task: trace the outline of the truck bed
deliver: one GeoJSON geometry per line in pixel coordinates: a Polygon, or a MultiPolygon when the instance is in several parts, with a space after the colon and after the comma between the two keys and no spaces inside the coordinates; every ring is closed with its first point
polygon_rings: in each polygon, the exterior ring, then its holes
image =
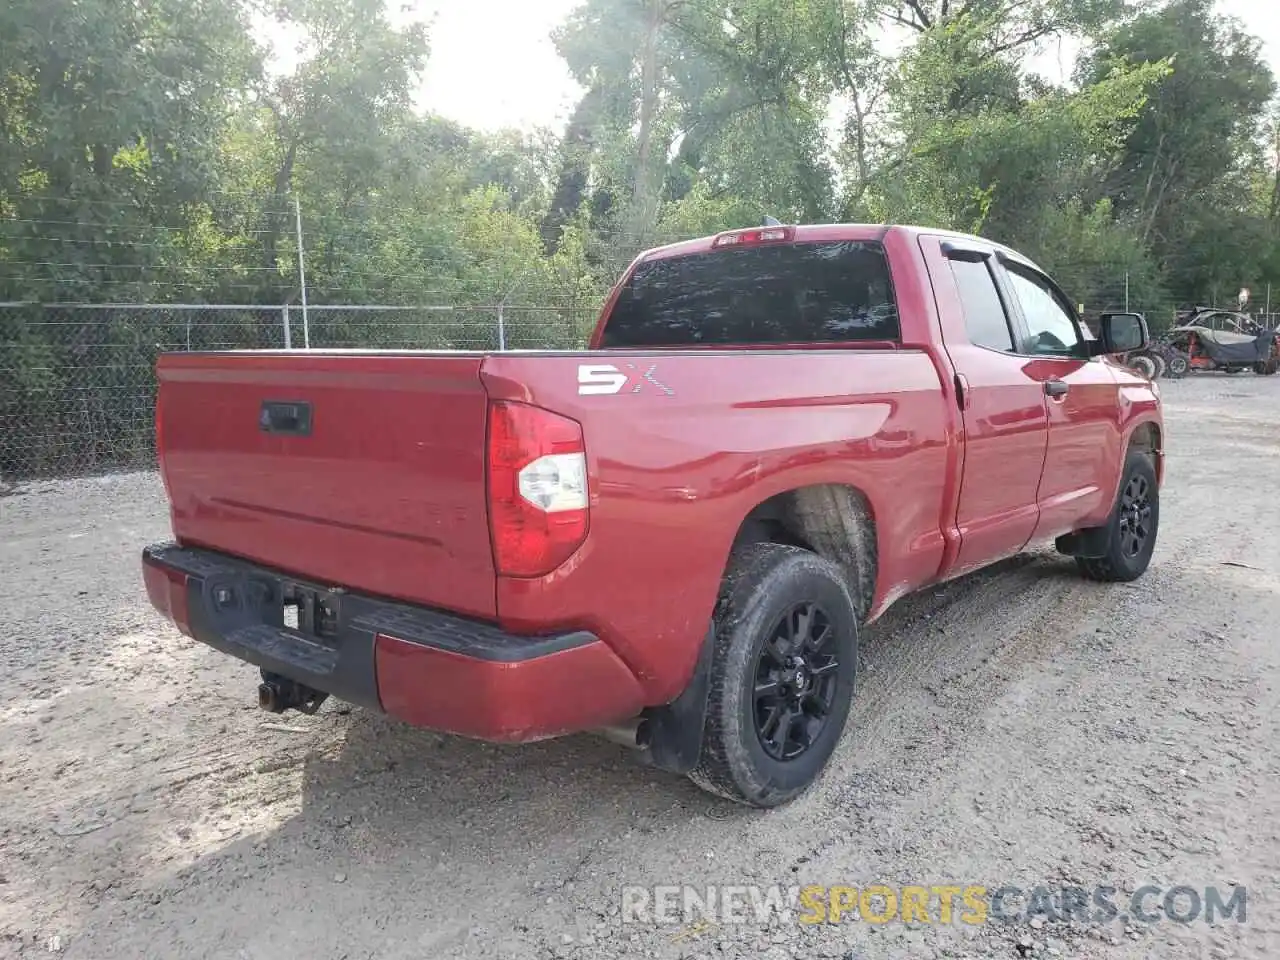
{"type": "Polygon", "coordinates": [[[937,571],[945,549],[939,518],[955,484],[943,438],[952,415],[940,392],[934,360],[924,351],[901,349],[693,350],[480,353],[240,352],[164,355],[160,360],[159,433],[162,467],[173,505],[173,531],[179,544],[241,558],[311,581],[503,624],[517,634],[589,629],[606,640],[660,699],[691,665],[705,622],[690,621],[687,610],[706,615],[740,518],[774,493],[809,484],[855,483],[877,506],[881,534],[902,546],[886,556],[871,589],[878,609],[908,582],[926,581],[937,571]],[[525,579],[497,575],[490,538],[486,478],[486,406],[494,402],[530,404],[572,419],[583,428],[589,476],[589,534],[575,557],[547,576],[525,579]],[[311,420],[306,434],[259,422],[268,404],[304,406],[311,420]],[[629,601],[636,579],[653,584],[654,606],[629,601]]]}

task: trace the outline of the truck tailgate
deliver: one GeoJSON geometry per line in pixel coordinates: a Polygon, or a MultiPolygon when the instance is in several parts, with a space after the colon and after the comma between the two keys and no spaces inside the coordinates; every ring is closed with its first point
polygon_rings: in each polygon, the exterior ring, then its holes
{"type": "Polygon", "coordinates": [[[479,374],[482,355],[372,354],[333,352],[279,353],[163,354],[158,363],[157,433],[162,471],[171,501],[174,533],[180,542],[235,555],[316,581],[482,617],[495,616],[495,581],[486,510],[485,453],[487,398],[479,374]]]}

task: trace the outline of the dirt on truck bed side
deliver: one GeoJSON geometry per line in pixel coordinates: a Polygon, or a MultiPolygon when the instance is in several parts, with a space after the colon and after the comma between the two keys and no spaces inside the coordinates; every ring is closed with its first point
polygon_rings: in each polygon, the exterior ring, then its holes
{"type": "Polygon", "coordinates": [[[1280,955],[1280,758],[1280,535],[1280,379],[1204,376],[1165,385],[1168,461],[1160,541],[1150,574],[1127,587],[1083,582],[1066,558],[1041,552],[900,603],[862,638],[862,673],[850,726],[825,778],[797,803],[765,814],[713,800],[682,779],[635,767],[617,746],[585,737],[504,749],[417,731],[329,701],[317,717],[265,715],[255,707],[256,670],[181,637],[149,612],[137,567],[140,547],[168,533],[163,490],[154,474],[33,485],[0,500],[0,653],[0,957],[202,958],[675,957],[859,957],[1275,958],[1280,955]],[[1205,923],[984,922],[919,923],[706,923],[622,923],[623,887],[661,885],[869,885],[1114,888],[1121,908],[1144,883],[1160,888],[1145,904],[1158,909],[1168,888],[1246,887],[1247,918],[1205,923]]]}

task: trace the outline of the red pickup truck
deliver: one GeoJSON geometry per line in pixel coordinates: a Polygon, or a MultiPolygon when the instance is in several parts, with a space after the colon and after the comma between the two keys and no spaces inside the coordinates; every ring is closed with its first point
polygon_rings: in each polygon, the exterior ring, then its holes
{"type": "Polygon", "coordinates": [[[615,286],[587,352],[304,351],[165,354],[158,362],[157,442],[175,541],[146,549],[142,565],[151,602],[186,635],[261,668],[260,705],[313,712],[329,694],[424,727],[492,741],[525,741],[590,730],[626,740],[646,761],[741,803],[770,807],[796,796],[820,775],[839,739],[854,696],[858,631],[904,594],[1051,541],[1093,580],[1133,580],[1146,570],[1156,543],[1163,436],[1158,388],[1107,356],[1143,347],[1149,335],[1139,314],[1106,315],[1093,338],[1059,288],[1027,258],[985,239],[913,227],[846,226],[757,227],[656,249],[639,256],[615,286]]]}

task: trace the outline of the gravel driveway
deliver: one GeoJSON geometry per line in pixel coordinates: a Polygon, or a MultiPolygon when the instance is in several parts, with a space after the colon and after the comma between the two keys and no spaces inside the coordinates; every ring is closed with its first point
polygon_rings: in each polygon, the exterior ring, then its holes
{"type": "Polygon", "coordinates": [[[7,614],[0,679],[0,957],[201,958],[676,957],[893,957],[1274,958],[1280,955],[1280,785],[1277,731],[1280,707],[1280,378],[1205,376],[1164,384],[1169,437],[1163,527],[1152,571],[1134,586],[1100,586],[1079,580],[1068,560],[1043,552],[903,601],[863,637],[861,686],[849,729],[825,779],[791,807],[763,814],[720,803],[682,780],[636,767],[619,747],[587,737],[507,749],[417,731],[330,701],[317,717],[269,717],[255,708],[256,671],[179,637],[147,608],[137,572],[139,548],[168,534],[162,488],[152,474],[37,485],[0,499],[0,602],[7,614]],[[619,914],[623,886],[664,884],[864,885],[1114,885],[1123,897],[1140,886],[1247,887],[1247,922],[900,923],[624,924],[619,914]]]}

